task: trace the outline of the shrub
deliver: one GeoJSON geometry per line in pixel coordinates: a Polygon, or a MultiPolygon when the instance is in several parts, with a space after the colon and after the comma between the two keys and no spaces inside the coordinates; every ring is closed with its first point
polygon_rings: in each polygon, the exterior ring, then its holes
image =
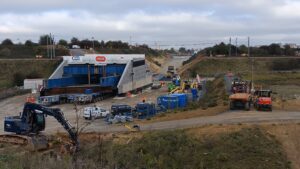
{"type": "Polygon", "coordinates": [[[25,78],[24,74],[23,74],[19,72],[18,72],[14,74],[13,77],[13,84],[16,86],[23,86],[23,82],[25,78]]]}

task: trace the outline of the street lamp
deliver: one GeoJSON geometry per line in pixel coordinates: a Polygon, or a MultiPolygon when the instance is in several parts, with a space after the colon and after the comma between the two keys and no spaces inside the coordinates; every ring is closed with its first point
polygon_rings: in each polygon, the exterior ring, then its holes
{"type": "Polygon", "coordinates": [[[94,37],[92,37],[92,41],[93,49],[94,51],[94,37]]]}

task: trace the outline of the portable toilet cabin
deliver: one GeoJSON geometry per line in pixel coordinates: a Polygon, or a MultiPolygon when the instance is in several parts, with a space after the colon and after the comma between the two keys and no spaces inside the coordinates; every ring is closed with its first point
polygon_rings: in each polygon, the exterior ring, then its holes
{"type": "Polygon", "coordinates": [[[162,106],[166,108],[167,109],[172,109],[183,108],[187,106],[188,99],[186,94],[169,94],[171,95],[166,95],[158,97],[157,102],[157,104],[162,106]]]}
{"type": "Polygon", "coordinates": [[[155,116],[156,115],[156,111],[155,104],[153,103],[138,103],[136,106],[136,111],[138,120],[139,119],[144,119],[155,116]]]}

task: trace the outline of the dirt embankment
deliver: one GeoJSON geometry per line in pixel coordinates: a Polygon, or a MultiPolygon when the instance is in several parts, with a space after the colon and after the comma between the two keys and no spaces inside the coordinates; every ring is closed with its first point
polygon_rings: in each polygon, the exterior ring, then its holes
{"type": "Polygon", "coordinates": [[[188,76],[187,72],[190,68],[191,69],[200,62],[204,59],[205,59],[204,56],[200,55],[199,55],[192,60],[186,64],[185,64],[180,68],[178,70],[178,74],[185,76],[188,76]]]}
{"type": "MultiPolygon", "coordinates": [[[[278,124],[274,123],[272,124],[250,125],[251,124],[229,125],[211,125],[198,128],[189,129],[187,130],[190,134],[195,136],[198,137],[214,137],[217,135],[227,133],[227,134],[239,131],[243,128],[249,128],[258,127],[265,131],[268,135],[269,133],[271,137],[271,139],[276,139],[286,154],[288,159],[291,163],[293,169],[300,169],[300,124],[290,123],[292,124],[278,124]]],[[[265,145],[260,145],[263,146],[265,145]]],[[[271,151],[273,150],[268,150],[271,151]]]]}
{"type": "Polygon", "coordinates": [[[168,57],[146,57],[146,62],[148,65],[151,71],[155,73],[159,73],[163,64],[165,64],[166,60],[167,62],[168,57]]]}

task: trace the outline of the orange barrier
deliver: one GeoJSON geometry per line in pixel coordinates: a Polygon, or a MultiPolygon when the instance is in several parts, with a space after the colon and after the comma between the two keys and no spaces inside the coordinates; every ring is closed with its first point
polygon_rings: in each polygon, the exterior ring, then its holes
{"type": "Polygon", "coordinates": [[[35,97],[33,96],[29,96],[26,98],[26,102],[33,103],[37,102],[36,101],[35,97]]]}

